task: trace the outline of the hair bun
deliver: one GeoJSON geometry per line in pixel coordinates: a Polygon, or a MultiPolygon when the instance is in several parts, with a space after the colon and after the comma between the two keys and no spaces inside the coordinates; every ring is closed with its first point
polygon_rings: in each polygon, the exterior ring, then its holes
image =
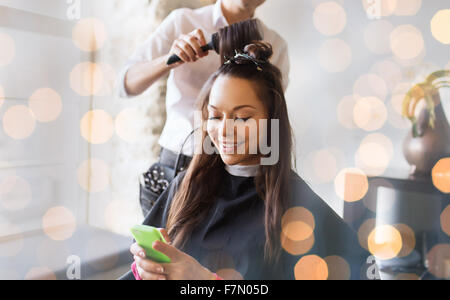
{"type": "Polygon", "coordinates": [[[273,50],[271,45],[268,43],[256,41],[246,46],[245,45],[244,52],[252,57],[257,60],[264,61],[269,61],[273,54],[273,50]]]}

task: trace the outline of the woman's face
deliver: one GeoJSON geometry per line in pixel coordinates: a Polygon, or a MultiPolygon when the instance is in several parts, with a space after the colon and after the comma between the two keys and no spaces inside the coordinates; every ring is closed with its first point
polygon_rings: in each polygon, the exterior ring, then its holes
{"type": "Polygon", "coordinates": [[[230,165],[252,165],[260,163],[259,146],[259,139],[260,131],[265,134],[267,125],[264,121],[268,119],[268,115],[265,107],[262,102],[258,97],[253,83],[245,79],[235,78],[227,76],[221,76],[215,81],[210,94],[208,109],[207,132],[213,143],[220,153],[221,157],[225,164],[230,165]]]}

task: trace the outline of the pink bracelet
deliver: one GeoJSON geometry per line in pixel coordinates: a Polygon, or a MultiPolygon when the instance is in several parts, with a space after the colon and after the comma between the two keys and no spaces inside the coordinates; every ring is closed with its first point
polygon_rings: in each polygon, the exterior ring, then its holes
{"type": "Polygon", "coordinates": [[[136,280],[142,280],[142,279],[139,274],[137,268],[136,262],[135,262],[131,265],[131,269],[134,276],[136,280]]]}
{"type": "Polygon", "coordinates": [[[213,273],[213,275],[215,278],[215,280],[225,280],[219,276],[215,273],[213,273]]]}

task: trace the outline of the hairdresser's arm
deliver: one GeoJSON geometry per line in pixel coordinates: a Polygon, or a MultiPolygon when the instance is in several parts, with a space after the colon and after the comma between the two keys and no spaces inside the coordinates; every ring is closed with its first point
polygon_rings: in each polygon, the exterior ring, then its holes
{"type": "Polygon", "coordinates": [[[129,96],[134,96],[142,94],[146,90],[158,80],[170,71],[170,69],[176,67],[181,64],[180,62],[167,67],[166,63],[170,55],[167,55],[148,62],[141,62],[137,63],[129,69],[125,76],[125,87],[126,91],[129,96]]]}
{"type": "Polygon", "coordinates": [[[174,41],[169,54],[163,56],[148,62],[140,62],[129,68],[125,76],[125,87],[127,94],[133,96],[141,94],[160,78],[167,74],[172,69],[182,65],[180,64],[195,62],[199,59],[208,55],[208,52],[202,51],[201,46],[206,45],[205,37],[201,29],[197,29],[186,35],[182,35],[174,41]],[[181,61],[169,66],[166,63],[171,55],[175,54],[182,59],[181,61]]]}

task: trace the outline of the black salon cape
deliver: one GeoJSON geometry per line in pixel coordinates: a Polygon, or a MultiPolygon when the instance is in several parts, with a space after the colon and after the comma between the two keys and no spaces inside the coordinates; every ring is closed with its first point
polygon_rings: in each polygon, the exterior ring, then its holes
{"type": "MultiPolygon", "coordinates": [[[[273,264],[264,263],[264,246],[265,242],[264,219],[264,207],[262,199],[257,195],[253,177],[248,178],[233,176],[224,170],[223,178],[223,184],[208,218],[194,230],[186,246],[181,250],[190,255],[210,270],[214,272],[225,269],[232,269],[237,271],[247,280],[285,280],[295,279],[294,272],[294,267],[302,256],[293,256],[283,250],[280,262],[273,264]]],[[[351,279],[360,279],[361,270],[366,261],[369,254],[359,246],[356,233],[318,196],[311,189],[296,173],[292,172],[292,178],[293,199],[291,207],[305,207],[314,215],[315,221],[314,237],[315,241],[313,248],[306,255],[316,255],[322,258],[337,255],[345,259],[350,266],[351,272],[351,279]]],[[[143,224],[161,228],[165,228],[171,201],[186,172],[183,172],[172,182],[170,186],[160,197],[145,219],[143,224]]],[[[134,280],[133,274],[129,272],[122,277],[123,280],[134,280]]]]}

